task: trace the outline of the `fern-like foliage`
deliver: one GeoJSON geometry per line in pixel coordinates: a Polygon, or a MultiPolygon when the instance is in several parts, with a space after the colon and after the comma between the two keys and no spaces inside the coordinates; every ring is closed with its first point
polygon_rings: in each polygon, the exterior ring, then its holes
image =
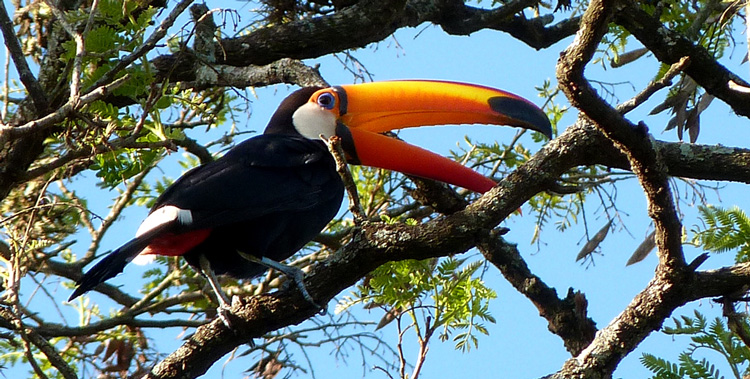
{"type": "MultiPolygon", "coordinates": [[[[750,350],[726,325],[721,318],[716,318],[709,323],[706,317],[696,310],[693,316],[682,316],[678,318],[673,318],[674,326],[664,328],[663,333],[675,336],[679,335],[690,336],[691,341],[686,350],[680,353],[677,364],[649,353],[644,353],[641,358],[641,363],[654,374],[653,379],[683,378],[700,379],[724,379],[714,361],[710,361],[704,357],[698,357],[696,353],[710,351],[716,353],[722,357],[732,372],[732,377],[739,379],[748,374],[747,366],[750,361],[750,350]]],[[[741,327],[748,328],[747,322],[743,319],[741,327]]]]}
{"type": "Polygon", "coordinates": [[[684,377],[684,369],[679,366],[675,363],[670,362],[662,358],[656,357],[655,355],[644,353],[640,359],[641,363],[648,369],[655,374],[652,378],[657,379],[680,379],[684,377]]]}
{"type": "Polygon", "coordinates": [[[737,250],[735,261],[738,263],[750,261],[750,218],[739,208],[735,206],[730,209],[711,206],[703,206],[698,209],[706,227],[694,230],[695,234],[693,242],[708,251],[720,253],[737,250]]]}
{"type": "Polygon", "coordinates": [[[495,323],[495,318],[489,313],[489,301],[497,296],[494,290],[486,286],[477,274],[483,263],[479,261],[467,263],[463,259],[445,258],[440,260],[430,259],[421,261],[407,260],[387,263],[375,270],[357,290],[352,296],[345,297],[337,306],[337,313],[357,303],[366,303],[371,306],[375,305],[409,317],[419,338],[424,338],[434,332],[443,341],[452,339],[457,350],[466,351],[478,345],[477,333],[488,334],[485,323],[495,323]]]}

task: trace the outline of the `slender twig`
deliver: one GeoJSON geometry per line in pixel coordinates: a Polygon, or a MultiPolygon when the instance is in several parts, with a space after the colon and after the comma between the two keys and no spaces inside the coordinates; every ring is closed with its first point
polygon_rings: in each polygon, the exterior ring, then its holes
{"type": "Polygon", "coordinates": [[[16,36],[14,28],[5,6],[5,2],[0,2],[0,29],[4,35],[5,44],[17,70],[21,81],[27,90],[36,109],[36,114],[41,114],[45,113],[48,107],[48,101],[44,91],[29,67],[24,54],[20,42],[16,36]]]}
{"type": "Polygon", "coordinates": [[[52,1],[48,0],[44,0],[45,3],[56,18],[56,22],[67,32],[69,36],[75,38],[76,34],[74,26],[69,23],[66,19],[65,15],[52,1]]]}
{"type": "Polygon", "coordinates": [[[63,180],[58,180],[57,183],[59,189],[63,195],[70,199],[70,200],[74,205],[74,207],[78,208],[81,212],[81,216],[80,221],[88,231],[90,235],[91,234],[95,233],[96,228],[94,226],[92,222],[91,215],[97,216],[93,212],[89,211],[78,196],[72,191],[68,189],[63,180]]]}
{"type": "MultiPolygon", "coordinates": [[[[34,328],[26,327],[17,315],[5,307],[0,307],[0,322],[4,326],[17,331],[21,334],[25,344],[28,343],[32,344],[42,352],[53,367],[66,379],[77,379],[76,373],[58,353],[56,349],[40,334],[34,328]]],[[[28,358],[38,376],[45,378],[43,371],[34,366],[36,363],[28,345],[27,347],[28,358]]]]}
{"type": "Polygon", "coordinates": [[[19,334],[21,335],[24,347],[24,354],[29,364],[33,369],[36,375],[42,379],[46,379],[50,378],[46,375],[37,362],[31,349],[31,345],[25,332],[25,330],[19,329],[19,334]]]}
{"type": "Polygon", "coordinates": [[[85,257],[80,259],[92,258],[97,250],[104,235],[107,231],[120,216],[122,212],[131,200],[134,194],[145,178],[157,164],[162,159],[157,159],[146,167],[139,174],[135,175],[125,189],[112,206],[110,212],[103,219],[99,228],[92,235],[92,240],[85,257]]]}
{"type": "Polygon", "coordinates": [[[110,83],[97,88],[80,97],[75,104],[69,101],[65,104],[53,112],[45,116],[16,127],[0,126],[0,145],[9,140],[40,131],[53,126],[62,121],[69,116],[71,112],[81,106],[102,98],[125,83],[131,78],[128,74],[110,83]]]}
{"type": "Polygon", "coordinates": [[[672,79],[689,65],[690,61],[689,57],[686,56],[681,59],[670,67],[666,73],[660,78],[652,81],[639,93],[631,99],[617,106],[616,108],[618,112],[623,115],[631,111],[650,98],[655,92],[672,84],[672,79]]]}
{"type": "Polygon", "coordinates": [[[406,371],[406,360],[404,354],[403,345],[403,341],[404,335],[407,329],[402,329],[401,323],[401,319],[402,318],[398,317],[397,322],[398,339],[397,346],[399,361],[400,378],[405,378],[406,376],[405,369],[406,371]]]}
{"type": "Polygon", "coordinates": [[[4,68],[4,79],[2,87],[3,99],[3,104],[2,109],[0,112],[0,125],[2,125],[6,119],[7,113],[8,115],[9,105],[13,102],[10,98],[9,72],[10,70],[10,55],[8,50],[6,46],[5,50],[6,54],[4,68]]]}
{"type": "Polygon", "coordinates": [[[162,292],[172,285],[173,281],[180,275],[180,271],[172,271],[152,290],[147,294],[139,301],[131,306],[127,313],[127,314],[131,314],[136,315],[142,312],[141,309],[162,292]]]}
{"type": "Polygon", "coordinates": [[[76,45],[76,53],[73,62],[73,68],[70,87],[70,103],[75,104],[80,96],[80,86],[83,57],[85,54],[85,40],[92,26],[98,3],[98,0],[93,0],[90,9],[89,17],[82,33],[77,32],[74,26],[67,22],[65,15],[51,0],[45,0],[46,4],[55,16],[62,27],[73,39],[76,45]]]}
{"type": "Polygon", "coordinates": [[[336,163],[336,169],[342,180],[349,196],[349,209],[352,214],[355,225],[359,225],[366,220],[366,217],[361,204],[356,186],[350,171],[346,162],[345,153],[341,145],[341,140],[339,136],[334,136],[327,138],[321,135],[320,137],[324,142],[326,144],[336,163]]]}
{"type": "Polygon", "coordinates": [[[150,142],[139,142],[135,136],[127,136],[129,137],[120,138],[107,144],[109,145],[100,144],[93,147],[84,147],[80,149],[73,150],[48,163],[41,165],[29,170],[23,175],[22,180],[27,181],[43,175],[68,163],[77,159],[89,157],[123,148],[146,149],[156,149],[165,148],[174,150],[174,142],[169,140],[150,142]]]}
{"type": "Polygon", "coordinates": [[[71,103],[75,104],[80,96],[80,84],[84,53],[85,55],[85,38],[87,38],[94,23],[94,17],[97,13],[97,9],[99,0],[93,0],[90,6],[89,17],[82,33],[78,33],[74,36],[76,44],[76,55],[74,59],[70,96],[71,103]]]}
{"type": "Polygon", "coordinates": [[[40,336],[55,337],[70,337],[89,336],[118,326],[125,325],[143,328],[162,328],[181,327],[196,328],[209,322],[211,320],[195,320],[173,319],[169,320],[147,319],[135,319],[134,317],[121,315],[85,325],[81,326],[70,327],[59,324],[49,323],[36,327],[36,331],[40,336]]]}

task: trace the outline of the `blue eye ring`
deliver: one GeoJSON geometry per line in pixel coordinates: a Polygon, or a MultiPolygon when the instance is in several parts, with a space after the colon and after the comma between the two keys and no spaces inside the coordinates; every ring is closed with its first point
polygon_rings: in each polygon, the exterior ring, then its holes
{"type": "Polygon", "coordinates": [[[317,104],[323,108],[328,110],[332,110],[335,106],[336,102],[336,99],[334,95],[330,93],[326,92],[325,92],[321,94],[320,94],[317,99],[317,104]]]}

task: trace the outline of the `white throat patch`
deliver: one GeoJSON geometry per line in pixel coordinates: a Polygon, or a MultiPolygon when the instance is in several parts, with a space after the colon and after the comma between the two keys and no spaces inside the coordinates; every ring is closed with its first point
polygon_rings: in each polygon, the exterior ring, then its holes
{"type": "Polygon", "coordinates": [[[293,125],[297,132],[306,138],[311,139],[319,139],[321,134],[326,138],[330,138],[335,134],[336,124],[336,117],[330,112],[313,103],[307,103],[295,111],[292,117],[293,125]]]}

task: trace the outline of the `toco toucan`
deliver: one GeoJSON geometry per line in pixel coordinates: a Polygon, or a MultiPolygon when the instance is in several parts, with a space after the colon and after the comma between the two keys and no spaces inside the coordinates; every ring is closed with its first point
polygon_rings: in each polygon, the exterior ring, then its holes
{"type": "Polygon", "coordinates": [[[140,254],[180,256],[206,276],[217,295],[222,309],[230,307],[214,275],[226,274],[236,278],[254,278],[270,267],[281,271],[294,280],[304,296],[313,302],[302,283],[303,273],[298,269],[278,263],[292,255],[315,237],[339,211],[344,195],[344,186],[335,168],[335,162],[321,138],[339,136],[349,163],[394,170],[407,174],[442,181],[482,193],[492,188],[495,182],[449,159],[382,134],[391,130],[418,126],[473,123],[510,125],[535,130],[551,138],[551,126],[544,112],[527,100],[501,90],[470,84],[439,81],[393,81],[329,87],[310,87],[297,90],[285,99],[271,118],[263,134],[249,139],[232,148],[221,158],[188,171],[161,194],[134,238],[102,259],[80,278],[70,301],[121,272],[126,264],[140,254]]]}

